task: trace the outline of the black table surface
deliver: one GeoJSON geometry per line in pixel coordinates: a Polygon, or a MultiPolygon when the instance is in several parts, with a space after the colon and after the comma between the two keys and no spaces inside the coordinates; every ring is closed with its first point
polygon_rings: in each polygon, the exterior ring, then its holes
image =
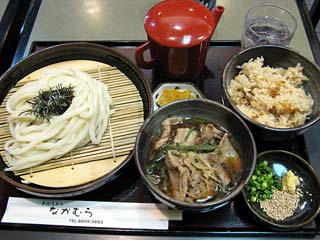
{"type": "MultiPolygon", "coordinates": [[[[197,214],[183,213],[183,221],[174,221],[170,222],[168,231],[155,231],[108,229],[78,228],[63,226],[30,225],[20,224],[0,224],[0,229],[40,230],[45,231],[80,233],[89,233],[116,235],[120,234],[124,231],[129,235],[178,236],[183,235],[188,237],[195,236],[231,236],[235,235],[240,236],[278,236],[313,237],[319,232],[319,227],[318,222],[314,221],[297,231],[284,232],[274,231],[265,227],[256,221],[243,201],[242,195],[239,195],[228,205],[212,212],[201,214],[197,214]]],[[[134,161],[130,161],[123,174],[115,180],[103,186],[92,192],[72,198],[76,200],[109,201],[146,202],[156,202],[139,177],[134,165],[134,161]]],[[[194,84],[202,91],[207,98],[221,102],[221,76],[225,65],[230,58],[240,50],[240,46],[235,45],[231,46],[211,46],[208,51],[205,70],[199,78],[194,84]]],[[[305,145],[304,137],[302,136],[293,140],[279,143],[267,143],[262,140],[256,139],[258,152],[270,149],[278,149],[287,150],[298,154],[308,160],[308,146],[305,145]]],[[[0,180],[0,218],[4,213],[8,197],[34,197],[21,192],[4,182],[0,180]]],[[[122,44],[99,42],[112,48],[120,53],[134,63],[134,56],[135,46],[130,46],[122,44]]],[[[152,70],[142,70],[152,89],[153,89],[161,82],[167,81],[166,79],[152,70]]],[[[47,47],[58,44],[57,42],[38,42],[33,45],[32,51],[35,52],[47,47]]]]}

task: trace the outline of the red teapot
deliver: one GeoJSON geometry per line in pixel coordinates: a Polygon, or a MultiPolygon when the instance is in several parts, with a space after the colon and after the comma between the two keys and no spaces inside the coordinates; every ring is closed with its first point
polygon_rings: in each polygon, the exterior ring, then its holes
{"type": "Polygon", "coordinates": [[[151,8],[147,13],[144,20],[144,27],[148,37],[148,41],[136,49],[135,54],[136,62],[139,67],[147,69],[156,68],[168,78],[173,80],[194,81],[202,72],[204,68],[209,42],[215,30],[217,24],[221,16],[224,11],[224,7],[220,6],[215,7],[212,12],[201,4],[194,0],[164,0],[151,8]],[[144,52],[149,49],[151,60],[145,60],[144,52]]]}

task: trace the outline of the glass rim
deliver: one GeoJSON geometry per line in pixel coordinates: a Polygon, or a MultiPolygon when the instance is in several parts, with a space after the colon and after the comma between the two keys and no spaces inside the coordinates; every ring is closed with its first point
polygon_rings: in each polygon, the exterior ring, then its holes
{"type": "Polygon", "coordinates": [[[295,16],[288,10],[285,8],[284,7],[273,4],[256,4],[248,9],[245,16],[245,26],[248,21],[248,16],[252,11],[253,10],[260,7],[272,7],[283,10],[283,11],[287,13],[293,21],[294,25],[292,30],[295,32],[297,28],[297,20],[295,16]]]}

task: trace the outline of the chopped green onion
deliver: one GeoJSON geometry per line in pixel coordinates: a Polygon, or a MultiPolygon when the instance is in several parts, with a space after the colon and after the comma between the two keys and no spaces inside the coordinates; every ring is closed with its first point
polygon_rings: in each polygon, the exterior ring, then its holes
{"type": "Polygon", "coordinates": [[[246,187],[246,189],[250,196],[249,201],[253,202],[257,202],[261,200],[263,200],[270,199],[272,195],[273,190],[275,189],[282,190],[282,185],[280,179],[280,177],[274,174],[273,174],[272,170],[268,165],[268,161],[264,161],[257,164],[254,172],[249,182],[246,187]]]}

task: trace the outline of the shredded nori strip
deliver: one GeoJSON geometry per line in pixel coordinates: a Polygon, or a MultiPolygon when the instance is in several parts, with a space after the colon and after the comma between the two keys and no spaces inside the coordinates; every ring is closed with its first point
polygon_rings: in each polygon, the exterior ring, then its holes
{"type": "Polygon", "coordinates": [[[33,115],[37,118],[35,119],[46,120],[49,122],[51,117],[63,114],[67,110],[71,104],[72,100],[74,96],[74,86],[70,85],[67,87],[63,87],[61,83],[57,85],[48,89],[50,90],[40,90],[36,96],[25,101],[30,104],[32,108],[28,110],[22,112],[19,114],[26,114],[33,115]]]}

